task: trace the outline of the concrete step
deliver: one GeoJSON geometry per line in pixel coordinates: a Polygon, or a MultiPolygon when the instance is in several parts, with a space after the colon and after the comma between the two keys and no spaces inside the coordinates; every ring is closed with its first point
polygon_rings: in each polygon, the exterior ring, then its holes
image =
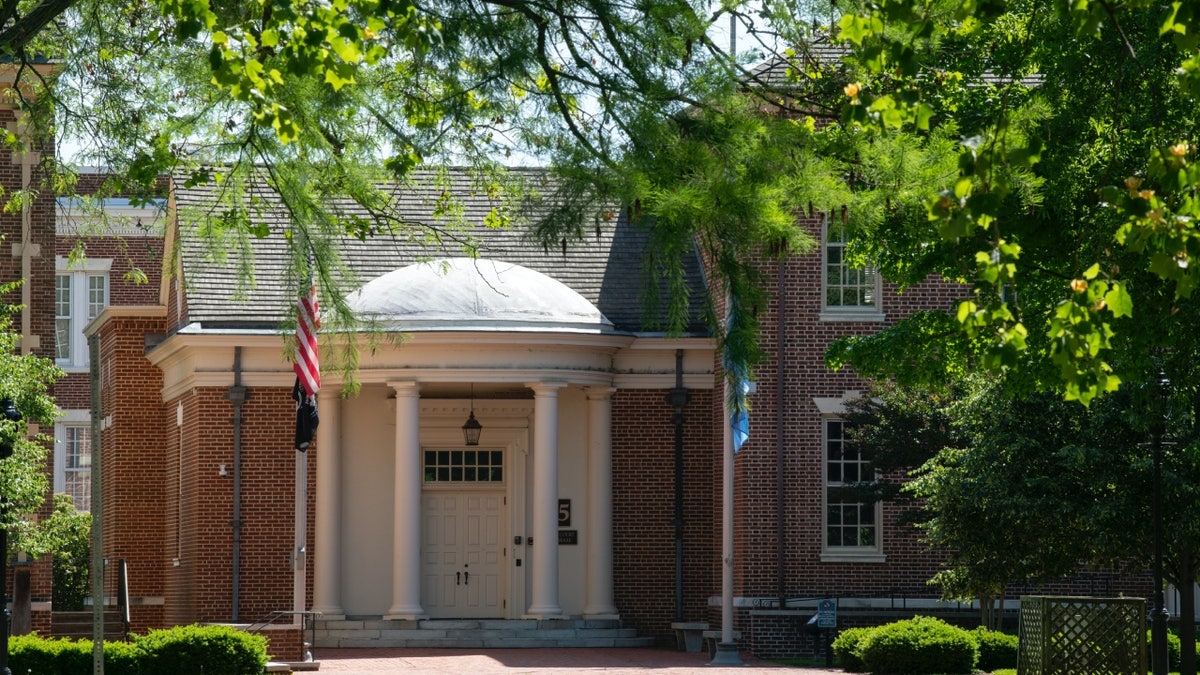
{"type": "Polygon", "coordinates": [[[381,647],[404,648],[460,648],[465,649],[571,647],[590,648],[613,647],[648,647],[654,644],[654,638],[638,637],[635,629],[621,627],[618,620],[559,619],[549,620],[441,620],[437,619],[392,621],[371,617],[363,617],[340,620],[316,620],[315,648],[362,648],[381,647]]]}
{"type": "MultiPolygon", "coordinates": [[[[82,611],[52,611],[51,616],[51,635],[54,637],[76,639],[91,639],[93,635],[93,615],[91,609],[82,611]]],[[[121,640],[126,638],[123,616],[120,610],[104,610],[104,634],[106,639],[121,640]]]]}

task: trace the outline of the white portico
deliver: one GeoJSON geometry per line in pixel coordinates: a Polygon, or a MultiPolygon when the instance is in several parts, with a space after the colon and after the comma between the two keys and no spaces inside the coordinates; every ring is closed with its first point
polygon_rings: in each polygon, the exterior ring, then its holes
{"type": "MultiPolygon", "coordinates": [[[[485,260],[453,259],[409,266],[371,281],[351,298],[351,305],[388,337],[403,334],[403,342],[382,341],[374,351],[364,350],[357,376],[363,385],[357,397],[341,399],[322,390],[318,444],[313,609],[327,616],[377,616],[385,619],[615,617],[612,553],[611,412],[613,394],[622,386],[660,387],[670,375],[677,341],[646,341],[617,331],[592,304],[562,283],[521,266],[485,260]],[[484,427],[479,446],[464,446],[461,426],[472,411],[484,427]]],[[[711,347],[702,345],[698,358],[711,358],[711,347]]]]}

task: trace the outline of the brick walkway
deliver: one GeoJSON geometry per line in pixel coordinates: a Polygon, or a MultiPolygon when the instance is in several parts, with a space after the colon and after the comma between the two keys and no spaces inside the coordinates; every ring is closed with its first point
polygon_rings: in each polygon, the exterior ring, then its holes
{"type": "Polygon", "coordinates": [[[496,649],[480,650],[406,649],[319,649],[315,655],[320,664],[319,673],[401,673],[421,675],[483,675],[524,673],[542,675],[565,673],[595,672],[607,675],[645,675],[653,671],[654,675],[684,675],[690,673],[703,673],[707,675],[742,675],[770,671],[779,675],[813,675],[842,671],[786,667],[744,655],[745,667],[715,667],[707,665],[709,659],[707,653],[688,653],[663,649],[610,648],[596,649],[496,649]]]}

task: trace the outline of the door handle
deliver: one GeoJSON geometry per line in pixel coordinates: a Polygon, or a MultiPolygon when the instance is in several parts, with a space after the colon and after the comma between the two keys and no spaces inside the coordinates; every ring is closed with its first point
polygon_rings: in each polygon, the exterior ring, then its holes
{"type": "Polygon", "coordinates": [[[469,585],[469,572],[464,572],[464,585],[469,585]]]}
{"type": "Polygon", "coordinates": [[[456,586],[461,584],[460,572],[456,572],[456,586]]]}

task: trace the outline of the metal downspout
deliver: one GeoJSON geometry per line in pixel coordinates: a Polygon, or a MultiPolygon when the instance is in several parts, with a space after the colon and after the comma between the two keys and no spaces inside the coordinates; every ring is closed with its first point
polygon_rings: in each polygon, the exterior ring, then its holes
{"type": "Polygon", "coordinates": [[[232,569],[231,590],[231,620],[235,622],[239,620],[241,543],[243,522],[241,513],[242,503],[241,495],[242,481],[242,437],[243,421],[242,408],[248,397],[246,388],[241,384],[242,365],[241,367],[242,347],[235,347],[233,368],[234,383],[228,390],[225,398],[233,404],[233,468],[232,519],[231,523],[232,535],[231,565],[232,569]]]}
{"type": "Polygon", "coordinates": [[[675,621],[683,622],[683,549],[684,527],[683,470],[683,408],[690,399],[690,393],[683,385],[683,374],[682,369],[683,349],[676,349],[676,383],[666,396],[666,400],[674,409],[673,420],[674,430],[674,509],[675,553],[675,621]]]}
{"type": "Polygon", "coordinates": [[[776,370],[777,388],[776,419],[777,449],[776,467],[777,537],[777,555],[778,605],[780,609],[786,609],[786,589],[785,576],[786,572],[785,521],[785,451],[786,443],[784,435],[786,427],[785,420],[786,358],[787,348],[786,335],[785,260],[780,260],[777,278],[777,366],[776,370]]]}

